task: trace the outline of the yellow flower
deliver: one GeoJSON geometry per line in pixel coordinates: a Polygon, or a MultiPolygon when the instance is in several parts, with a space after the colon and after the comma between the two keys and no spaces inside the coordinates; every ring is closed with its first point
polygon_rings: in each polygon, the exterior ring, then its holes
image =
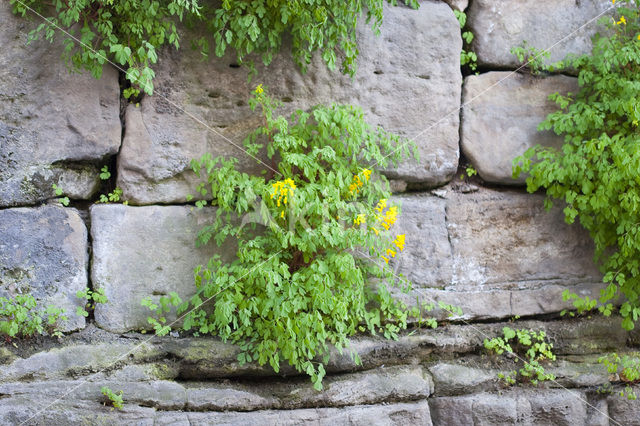
{"type": "Polygon", "coordinates": [[[387,199],[381,199],[377,205],[378,206],[374,209],[380,213],[386,208],[387,204],[387,199]]]}
{"type": "Polygon", "coordinates": [[[264,91],[262,85],[263,84],[259,84],[256,88],[255,91],[256,95],[257,93],[258,95],[263,93],[264,91]]]}
{"type": "Polygon", "coordinates": [[[387,249],[386,252],[386,254],[392,256],[390,257],[395,257],[396,253],[397,252],[391,249],[387,249]]]}
{"type": "Polygon", "coordinates": [[[281,213],[280,217],[283,218],[284,218],[285,214],[285,212],[284,209],[281,213]]]}
{"type": "Polygon", "coordinates": [[[367,181],[368,181],[372,172],[370,169],[363,169],[363,175],[367,181]]]}
{"type": "Polygon", "coordinates": [[[388,264],[389,262],[389,258],[385,257],[386,256],[381,256],[384,261],[388,264]]]}
{"type": "Polygon", "coordinates": [[[621,16],[620,20],[616,23],[619,25],[619,24],[623,24],[626,25],[626,20],[624,16],[621,16]]]}
{"type": "Polygon", "coordinates": [[[398,248],[401,252],[402,251],[404,250],[405,238],[405,234],[399,234],[393,242],[398,248]]]}
{"type": "Polygon", "coordinates": [[[371,228],[376,235],[377,237],[379,234],[379,230],[377,228],[373,227],[371,228]]]}
{"type": "Polygon", "coordinates": [[[354,223],[355,225],[359,225],[366,222],[365,215],[363,214],[358,214],[356,218],[354,219],[354,223]]]}

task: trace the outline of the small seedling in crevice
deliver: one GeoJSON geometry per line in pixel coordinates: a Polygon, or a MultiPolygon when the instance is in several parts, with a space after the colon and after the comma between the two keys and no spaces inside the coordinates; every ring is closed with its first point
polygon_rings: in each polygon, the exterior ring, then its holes
{"type": "Polygon", "coordinates": [[[101,389],[102,394],[108,398],[108,402],[104,401],[104,405],[111,405],[113,410],[113,408],[122,409],[124,405],[123,396],[123,390],[119,390],[118,392],[113,392],[108,386],[103,386],[101,389]]]}
{"type": "Polygon", "coordinates": [[[68,206],[70,202],[69,198],[67,196],[61,197],[62,196],[64,192],[62,188],[57,186],[56,184],[52,184],[52,189],[54,189],[55,193],[56,196],[61,198],[56,199],[64,206],[68,206]]]}
{"type": "Polygon", "coordinates": [[[88,288],[84,288],[86,289],[76,292],[76,297],[87,300],[83,307],[77,307],[76,314],[80,316],[88,317],[89,313],[88,310],[94,310],[98,303],[107,303],[108,301],[103,288],[93,291],[88,288]]]}
{"type": "Polygon", "coordinates": [[[108,169],[108,165],[107,167],[106,165],[102,167],[101,172],[99,176],[101,180],[108,180],[111,176],[111,174],[108,169]]]}

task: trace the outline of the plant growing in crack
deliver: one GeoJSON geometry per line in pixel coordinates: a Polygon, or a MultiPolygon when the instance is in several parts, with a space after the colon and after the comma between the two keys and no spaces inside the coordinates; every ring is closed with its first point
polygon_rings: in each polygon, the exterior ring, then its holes
{"type": "MultiPolygon", "coordinates": [[[[212,223],[202,229],[197,239],[201,245],[214,239],[219,246],[229,237],[238,243],[235,261],[223,262],[218,255],[195,270],[196,294],[184,303],[174,292],[154,303],[148,298],[142,302],[156,314],[149,319],[158,335],[170,332],[165,315],[175,306],[178,314],[185,313],[183,328],[201,334],[214,334],[241,347],[238,362],[268,364],[277,372],[285,361],[310,377],[316,389],[321,389],[331,345],[341,351],[349,345],[349,337],[358,332],[380,333],[386,338],[395,339],[411,318],[421,318],[424,312],[417,307],[409,308],[394,296],[394,290],[407,292],[411,289],[408,280],[395,274],[388,262],[405,248],[405,235],[393,231],[401,207],[392,201],[387,179],[372,167],[391,167],[410,155],[412,146],[397,136],[368,126],[361,109],[348,105],[316,106],[308,112],[298,110],[289,117],[277,116],[273,111],[278,105],[259,84],[250,100],[251,107],[262,111],[263,124],[246,138],[245,145],[253,156],[265,149],[272,163],[271,171],[251,176],[236,169],[237,160],[207,155],[192,162],[194,172],[205,181],[197,188],[204,199],[197,204],[201,207],[213,200],[212,223]],[[238,216],[251,219],[246,223],[234,220],[238,216]]],[[[436,322],[424,320],[423,324],[434,328],[436,322]]],[[[360,359],[352,352],[356,364],[360,359]]]]}
{"type": "Polygon", "coordinates": [[[121,409],[124,407],[124,402],[123,397],[124,391],[120,390],[116,392],[112,391],[108,386],[101,387],[101,393],[108,399],[102,404],[112,406],[112,411],[114,408],[121,409]]]}
{"type": "Polygon", "coordinates": [[[56,337],[61,337],[62,333],[58,328],[60,322],[67,320],[64,309],[51,305],[47,306],[44,310],[38,308],[36,299],[30,294],[19,294],[12,298],[0,297],[0,333],[6,336],[7,340],[16,337],[30,337],[37,334],[48,335],[56,337]]]}
{"type": "Polygon", "coordinates": [[[520,329],[513,329],[509,327],[503,327],[503,336],[484,340],[484,347],[491,353],[498,355],[504,355],[517,363],[522,360],[523,365],[520,369],[511,371],[507,373],[499,373],[498,376],[506,385],[512,385],[519,381],[528,381],[534,385],[542,381],[555,380],[555,375],[546,373],[541,363],[545,361],[556,361],[556,356],[552,352],[553,344],[546,341],[546,333],[543,331],[536,332],[532,330],[520,329]]]}
{"type": "Polygon", "coordinates": [[[76,314],[80,316],[87,317],[89,316],[89,311],[93,311],[98,303],[104,304],[109,302],[104,292],[103,288],[94,291],[88,288],[83,289],[76,292],[76,297],[85,301],[84,305],[77,307],[76,314]]]}

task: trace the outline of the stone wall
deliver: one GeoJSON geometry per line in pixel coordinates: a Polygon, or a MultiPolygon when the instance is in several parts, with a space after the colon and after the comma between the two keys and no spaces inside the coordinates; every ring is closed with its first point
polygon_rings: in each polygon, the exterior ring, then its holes
{"type": "Polygon", "coordinates": [[[407,234],[406,250],[392,265],[414,282],[413,294],[462,307],[463,313],[435,329],[403,334],[397,342],[361,335],[352,340],[364,363],[356,367],[348,355],[333,353],[322,393],[314,391],[307,379],[284,367],[280,375],[252,364],[238,365],[236,348],[212,338],[171,337],[155,338],[145,334],[147,312],[139,299],[177,291],[183,298],[193,293],[192,269],[216,252],[228,256],[234,249],[195,248],[194,235],[212,211],[193,211],[185,202],[196,181],[188,162],[206,152],[237,156],[244,170],[257,171],[257,163],[227,141],[238,143],[257,122],[245,101],[251,87],[245,69],[236,67],[232,56],[205,62],[190,49],[163,53],[156,70],[156,95],[127,106],[121,99],[118,71],[107,66],[101,79],[68,73],[59,57],[61,45],[38,42],[25,46],[26,34],[36,23],[14,18],[6,1],[0,7],[0,170],[0,296],[31,292],[42,305],[55,304],[70,312],[63,339],[36,338],[0,345],[0,423],[67,424],[460,424],[640,424],[640,403],[597,392],[610,379],[596,358],[610,350],[629,351],[640,346],[640,335],[623,331],[617,319],[560,317],[558,312],[570,306],[560,297],[566,287],[582,295],[598,296],[602,278],[592,261],[593,247],[587,234],[577,226],[565,225],[560,207],[544,212],[541,194],[526,194],[522,180],[511,180],[511,159],[534,144],[560,145],[554,134],[535,131],[537,125],[553,107],[546,95],[576,90],[576,78],[568,75],[538,76],[512,72],[517,66],[508,49],[524,40],[539,48],[553,46],[552,59],[588,51],[593,24],[554,44],[608,8],[609,0],[421,1],[421,9],[387,8],[381,36],[361,30],[359,68],[354,80],[328,71],[318,59],[303,76],[285,52],[268,68],[258,67],[258,79],[290,110],[333,101],[361,105],[369,121],[416,140],[421,158],[385,172],[393,181],[404,212],[397,226],[407,234]],[[549,368],[558,378],[547,386],[504,388],[496,374],[510,367],[487,356],[482,341],[497,336],[505,325],[547,331],[559,360],[549,368]],[[463,78],[458,61],[463,42],[452,8],[466,9],[481,72],[463,78]],[[86,287],[104,289],[110,303],[99,305],[88,319],[73,314],[81,303],[74,293],[86,287]],[[126,409],[114,412],[102,405],[101,385],[125,391],[126,409]],[[118,185],[129,204],[94,204],[98,193],[118,185]],[[54,201],[53,183],[63,187],[73,204],[65,208],[54,201]],[[97,171],[104,165],[112,166],[112,180],[101,184],[97,171]],[[467,163],[477,170],[480,177],[460,178],[467,163]],[[516,315],[526,319],[509,322],[516,315]]]}

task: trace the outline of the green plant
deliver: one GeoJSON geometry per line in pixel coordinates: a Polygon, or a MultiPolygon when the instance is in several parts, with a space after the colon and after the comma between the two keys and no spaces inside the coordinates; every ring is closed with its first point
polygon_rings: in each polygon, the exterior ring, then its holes
{"type": "MultiPolygon", "coordinates": [[[[192,40],[207,56],[211,39],[215,54],[222,57],[228,47],[234,49],[238,62],[252,64],[249,54],[258,53],[265,64],[269,64],[282,45],[283,35],[291,35],[291,48],[294,59],[303,70],[310,61],[313,53],[318,50],[329,68],[334,69],[340,60],[344,72],[354,76],[358,51],[356,40],[356,25],[364,7],[367,20],[377,34],[383,18],[383,0],[325,0],[307,1],[223,0],[219,2],[201,2],[193,0],[76,0],[72,2],[63,0],[10,0],[15,13],[25,16],[29,7],[46,16],[49,21],[41,24],[30,34],[30,39],[36,39],[42,31],[46,39],[53,40],[56,26],[60,26],[83,42],[77,45],[68,35],[64,40],[64,58],[76,69],[86,69],[98,78],[107,59],[125,67],[127,78],[133,85],[124,92],[126,97],[140,94],[139,89],[152,95],[154,72],[151,67],[159,60],[156,52],[162,45],[180,46],[180,32],[176,25],[185,20],[191,25],[204,25],[208,35],[192,40]]],[[[418,8],[417,0],[405,0],[411,7],[418,8]]],[[[394,6],[398,0],[387,0],[394,6]]]]}
{"type": "MultiPolygon", "coordinates": [[[[196,295],[184,302],[174,293],[160,299],[159,305],[146,298],[142,303],[155,311],[157,317],[148,319],[159,335],[169,331],[164,314],[176,305],[178,313],[186,312],[183,329],[202,334],[215,334],[226,340],[239,345],[242,351],[237,359],[242,363],[256,361],[261,365],[268,363],[277,373],[285,360],[297,370],[310,375],[316,388],[320,389],[329,355],[328,344],[340,350],[348,346],[348,337],[358,332],[382,333],[386,338],[396,338],[399,331],[406,328],[409,317],[421,317],[422,311],[416,307],[410,309],[392,297],[391,288],[397,287],[408,292],[410,284],[405,278],[397,278],[388,264],[405,246],[405,234],[393,235],[392,230],[400,208],[388,200],[391,195],[387,179],[370,169],[372,163],[387,168],[409,155],[411,149],[399,137],[368,126],[359,107],[337,105],[313,107],[310,112],[296,111],[289,119],[273,114],[278,103],[266,95],[262,86],[258,86],[250,100],[251,109],[262,108],[263,125],[250,134],[244,142],[250,153],[256,155],[264,149],[274,168],[256,177],[236,170],[237,159],[213,158],[208,154],[192,162],[194,172],[205,181],[198,186],[198,193],[215,207],[215,218],[199,232],[198,241],[203,245],[213,239],[220,246],[229,236],[237,245],[235,261],[224,263],[216,256],[195,270],[196,295]]],[[[202,199],[197,206],[209,204],[202,199]]],[[[433,327],[435,321],[423,321],[433,327]]]]}
{"type": "Polygon", "coordinates": [[[49,304],[45,310],[38,310],[36,301],[34,297],[30,295],[23,295],[19,294],[12,298],[0,297],[0,332],[9,338],[20,337],[28,337],[38,334],[49,334],[55,337],[61,337],[62,333],[57,328],[59,322],[67,320],[67,318],[64,314],[65,310],[49,304]]]}
{"type": "Polygon", "coordinates": [[[474,34],[470,30],[465,30],[467,19],[466,13],[454,9],[454,13],[459,23],[462,33],[461,33],[464,44],[463,48],[461,52],[460,61],[462,67],[467,67],[470,71],[475,72],[477,71],[477,57],[476,53],[470,50],[471,45],[474,38],[474,34]]]}
{"type": "Polygon", "coordinates": [[[503,327],[503,337],[499,337],[484,340],[484,347],[491,352],[500,355],[507,353],[513,358],[515,362],[522,361],[524,365],[517,371],[512,371],[508,373],[499,373],[498,377],[503,380],[506,384],[511,385],[515,384],[517,380],[527,380],[536,386],[540,381],[555,380],[555,375],[546,372],[540,362],[543,361],[554,361],[556,358],[552,351],[554,345],[545,341],[546,333],[543,331],[536,332],[532,330],[518,329],[513,329],[509,327],[503,327]]]}
{"type": "Polygon", "coordinates": [[[630,385],[640,383],[640,354],[636,353],[629,355],[626,354],[621,357],[616,353],[612,353],[599,358],[598,362],[606,366],[608,373],[616,375],[615,380],[623,382],[626,384],[625,389],[618,392],[620,396],[633,400],[637,399],[637,396],[630,385]]]}
{"type": "Polygon", "coordinates": [[[563,96],[557,93],[549,97],[559,105],[559,110],[551,114],[539,126],[540,130],[551,130],[566,138],[561,150],[537,146],[514,160],[514,176],[527,171],[527,190],[532,193],[543,187],[547,192],[545,207],[550,208],[553,199],[563,200],[566,205],[564,211],[566,223],[573,223],[577,217],[582,226],[588,230],[595,244],[595,257],[601,268],[607,287],[601,291],[598,301],[566,293],[565,298],[572,301],[579,312],[597,307],[604,315],[610,315],[614,310],[613,302],[622,294],[625,298],[618,312],[623,316],[622,327],[632,329],[640,316],[640,222],[637,214],[640,201],[640,108],[640,21],[639,16],[640,0],[634,0],[615,10],[618,17],[602,20],[608,31],[593,37],[593,49],[590,55],[583,55],[564,62],[578,71],[579,92],[563,96]]]}
{"type": "Polygon", "coordinates": [[[124,407],[123,394],[123,389],[117,392],[113,392],[108,386],[102,386],[101,389],[101,393],[107,398],[108,402],[105,402],[105,405],[109,404],[114,408],[121,409],[124,407]]]}
{"type": "Polygon", "coordinates": [[[63,195],[64,191],[60,186],[59,188],[56,184],[52,184],[52,189],[54,189],[56,197],[57,196],[61,198],[56,199],[64,206],[68,206],[70,202],[69,198],[67,196],[61,197],[63,195]]]}
{"type": "Polygon", "coordinates": [[[111,173],[109,171],[108,166],[104,165],[106,166],[103,166],[99,175],[100,179],[103,180],[107,180],[111,177],[111,173]]]}
{"type": "Polygon", "coordinates": [[[88,288],[83,289],[76,292],[76,297],[85,300],[85,304],[83,306],[77,307],[76,314],[80,316],[88,317],[89,313],[88,310],[94,310],[98,303],[107,303],[108,301],[103,288],[94,291],[88,288]]]}
{"type": "MultiPolygon", "coordinates": [[[[116,202],[120,201],[121,198],[123,193],[122,190],[118,187],[116,187],[113,191],[108,193],[107,195],[103,194],[101,194],[99,199],[96,203],[103,203],[116,202]]],[[[127,205],[128,203],[126,200],[123,204],[127,205]]]]}

